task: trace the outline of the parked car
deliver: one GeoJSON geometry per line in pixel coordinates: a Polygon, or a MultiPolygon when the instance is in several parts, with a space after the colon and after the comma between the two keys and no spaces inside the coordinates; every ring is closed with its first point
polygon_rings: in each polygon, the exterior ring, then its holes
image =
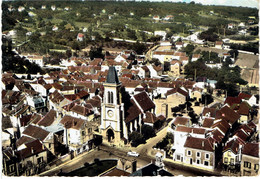
{"type": "Polygon", "coordinates": [[[132,151],[130,151],[126,154],[129,156],[138,157],[139,155],[139,153],[132,151]]]}

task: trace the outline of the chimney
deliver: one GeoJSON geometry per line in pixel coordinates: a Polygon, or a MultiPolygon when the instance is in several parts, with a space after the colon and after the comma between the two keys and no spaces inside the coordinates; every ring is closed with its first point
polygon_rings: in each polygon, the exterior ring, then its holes
{"type": "Polygon", "coordinates": [[[204,141],[202,141],[202,147],[204,147],[204,141]]]}
{"type": "Polygon", "coordinates": [[[34,151],[32,146],[31,149],[31,153],[34,154],[34,151]]]}
{"type": "Polygon", "coordinates": [[[132,165],[131,170],[132,168],[131,173],[134,173],[136,171],[137,165],[137,161],[135,159],[133,162],[132,160],[132,165]]]}

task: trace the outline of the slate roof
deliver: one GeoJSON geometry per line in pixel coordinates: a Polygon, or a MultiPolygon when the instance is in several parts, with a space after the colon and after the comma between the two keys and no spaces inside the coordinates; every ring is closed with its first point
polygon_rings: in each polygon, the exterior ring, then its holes
{"type": "Polygon", "coordinates": [[[116,71],[115,67],[111,66],[110,65],[107,78],[106,83],[114,83],[118,84],[119,82],[118,76],[116,71]]]}
{"type": "Polygon", "coordinates": [[[207,139],[197,138],[189,136],[189,138],[188,136],[184,145],[184,147],[191,148],[195,149],[208,151],[213,152],[214,150],[212,143],[209,143],[211,142],[207,139]]]}
{"type": "Polygon", "coordinates": [[[247,143],[243,146],[242,150],[242,154],[251,156],[259,158],[259,144],[257,143],[247,143]]]}

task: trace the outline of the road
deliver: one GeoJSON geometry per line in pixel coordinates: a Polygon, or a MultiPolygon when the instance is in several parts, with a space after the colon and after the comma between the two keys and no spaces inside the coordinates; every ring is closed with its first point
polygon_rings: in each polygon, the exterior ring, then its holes
{"type": "MultiPolygon", "coordinates": [[[[99,148],[99,150],[95,149],[89,152],[87,152],[75,157],[75,158],[49,170],[39,175],[42,176],[55,176],[61,171],[67,173],[77,169],[83,166],[85,162],[93,163],[95,158],[102,160],[107,159],[116,159],[123,158],[128,160],[137,159],[137,168],[140,168],[148,164],[152,161],[155,161],[154,152],[152,148],[155,144],[159,142],[167,134],[167,130],[170,122],[167,127],[163,128],[160,132],[158,132],[156,136],[148,140],[147,140],[146,144],[139,145],[137,148],[128,147],[124,147],[118,148],[102,144],[99,148]],[[138,158],[127,156],[127,151],[132,150],[137,152],[141,154],[138,158]]],[[[165,168],[174,175],[177,176],[181,175],[186,176],[215,176],[219,174],[214,173],[189,167],[172,162],[172,160],[168,159],[165,162],[164,160],[165,168]]]]}

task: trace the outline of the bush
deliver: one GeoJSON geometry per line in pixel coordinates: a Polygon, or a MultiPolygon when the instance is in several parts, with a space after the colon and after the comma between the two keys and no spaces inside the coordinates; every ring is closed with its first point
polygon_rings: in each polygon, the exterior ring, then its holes
{"type": "Polygon", "coordinates": [[[153,129],[154,128],[148,125],[142,125],[141,132],[145,140],[149,139],[150,138],[155,136],[155,130],[153,129]]]}

